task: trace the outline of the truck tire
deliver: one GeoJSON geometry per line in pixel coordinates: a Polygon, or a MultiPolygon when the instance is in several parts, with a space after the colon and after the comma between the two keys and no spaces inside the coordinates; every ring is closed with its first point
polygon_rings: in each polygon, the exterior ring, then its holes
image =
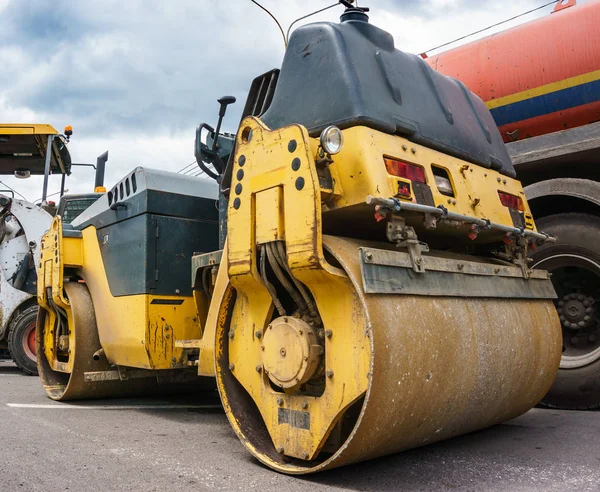
{"type": "Polygon", "coordinates": [[[555,237],[557,242],[544,245],[532,254],[533,266],[552,272],[552,281],[558,296],[555,303],[561,320],[563,335],[563,354],[558,375],[552,387],[541,403],[545,406],[555,408],[577,410],[600,408],[600,218],[592,215],[577,213],[566,213],[543,217],[537,221],[538,229],[555,237]]]}
{"type": "Polygon", "coordinates": [[[14,318],[9,327],[8,345],[11,356],[16,365],[26,374],[31,375],[37,375],[37,360],[35,348],[35,339],[36,323],[38,312],[38,305],[33,305],[22,311],[14,318]]]}

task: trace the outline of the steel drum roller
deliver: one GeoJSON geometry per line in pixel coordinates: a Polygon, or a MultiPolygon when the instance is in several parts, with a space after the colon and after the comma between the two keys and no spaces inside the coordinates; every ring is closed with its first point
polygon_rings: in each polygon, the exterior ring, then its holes
{"type": "MultiPolygon", "coordinates": [[[[217,381],[228,417],[240,439],[260,461],[282,472],[300,474],[332,468],[416,447],[502,422],[524,413],[540,401],[552,384],[560,358],[562,346],[559,323],[551,301],[544,300],[365,294],[362,285],[358,249],[361,241],[325,236],[324,245],[351,281],[345,286],[354,291],[346,294],[358,302],[355,327],[327,325],[327,317],[323,316],[324,326],[335,334],[324,343],[327,361],[338,358],[348,370],[339,370],[327,381],[325,393],[316,397],[304,397],[288,390],[276,390],[269,383],[257,384],[261,375],[245,373],[235,343],[246,343],[247,367],[264,364],[256,339],[239,342],[247,326],[260,327],[260,320],[248,320],[253,312],[240,313],[230,307],[230,325],[221,327],[217,337],[217,381]],[[338,408],[338,402],[328,397],[329,385],[366,388],[347,408],[338,408]],[[328,440],[314,443],[319,437],[312,429],[301,428],[303,408],[311,421],[333,415],[329,421],[321,424],[330,432],[328,440]],[[365,344],[345,347],[345,353],[332,353],[338,346],[332,341],[353,332],[364,334],[365,344]],[[368,360],[367,370],[358,375],[356,370],[365,354],[368,360]],[[273,414],[272,405],[280,416],[289,407],[288,417],[270,420],[273,414]],[[233,339],[227,334],[234,324],[236,333],[233,339]],[[336,444],[333,436],[337,431],[341,437],[336,444]],[[292,446],[293,457],[285,448],[286,444],[292,446]]],[[[309,285],[320,310],[342,295],[340,284],[317,289],[304,277],[303,282],[309,285]]],[[[246,294],[238,290],[237,302],[246,294]]]]}

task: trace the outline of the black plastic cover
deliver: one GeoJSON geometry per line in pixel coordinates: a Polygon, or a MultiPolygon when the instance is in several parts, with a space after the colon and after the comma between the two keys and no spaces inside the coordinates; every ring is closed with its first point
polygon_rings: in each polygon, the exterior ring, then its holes
{"type": "Polygon", "coordinates": [[[325,22],[309,24],[294,31],[289,42],[271,105],[261,118],[273,130],[296,122],[306,127],[311,136],[317,136],[327,125],[336,125],[342,129],[362,125],[387,133],[403,135],[411,141],[485,167],[494,169],[514,178],[515,172],[498,130],[486,105],[460,82],[434,71],[419,57],[396,50],[390,34],[362,20],[347,20],[338,24],[325,22]]]}

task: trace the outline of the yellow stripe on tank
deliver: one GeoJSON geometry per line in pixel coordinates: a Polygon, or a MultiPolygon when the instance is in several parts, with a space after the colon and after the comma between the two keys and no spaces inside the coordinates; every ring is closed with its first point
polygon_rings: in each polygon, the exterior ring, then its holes
{"type": "Polygon", "coordinates": [[[490,110],[496,108],[508,105],[535,97],[544,95],[561,90],[566,89],[598,80],[600,80],[600,70],[599,70],[576,76],[534,88],[499,98],[486,101],[486,105],[490,110]]]}

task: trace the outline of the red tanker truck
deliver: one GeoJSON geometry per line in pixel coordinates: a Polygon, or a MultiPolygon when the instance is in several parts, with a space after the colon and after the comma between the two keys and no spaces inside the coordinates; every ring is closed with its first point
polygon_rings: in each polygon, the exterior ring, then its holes
{"type": "Polygon", "coordinates": [[[519,178],[523,182],[538,228],[557,237],[556,243],[541,247],[532,254],[534,264],[551,272],[558,298],[556,304],[563,327],[563,355],[557,380],[543,402],[548,406],[566,409],[600,408],[600,28],[600,1],[576,5],[574,0],[558,2],[550,15],[442,53],[430,56],[422,55],[433,68],[462,82],[486,102],[507,145],[519,178]]]}

